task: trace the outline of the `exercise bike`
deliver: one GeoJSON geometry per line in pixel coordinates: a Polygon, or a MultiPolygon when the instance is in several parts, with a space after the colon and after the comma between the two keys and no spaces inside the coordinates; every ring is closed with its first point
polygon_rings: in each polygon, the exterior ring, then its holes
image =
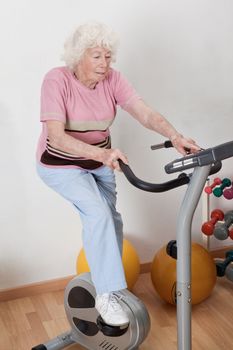
{"type": "MultiPolygon", "coordinates": [[[[178,350],[191,350],[191,232],[191,226],[193,215],[208,177],[221,169],[221,161],[227,158],[233,157],[233,140],[215,147],[177,159],[165,166],[165,171],[169,173],[180,172],[184,170],[194,168],[192,174],[180,173],[177,178],[161,184],[152,184],[139,179],[134,174],[128,165],[119,160],[121,169],[130,183],[141,190],[152,192],[164,192],[188,184],[186,192],[179,213],[177,229],[177,283],[176,288],[177,310],[178,350]]],[[[95,308],[95,299],[96,293],[89,273],[85,273],[76,277],[69,282],[65,290],[65,311],[70,324],[71,330],[43,344],[35,346],[31,350],[58,350],[63,349],[72,344],[77,343],[90,350],[104,349],[109,350],[137,350],[146,337],[150,329],[150,318],[145,306],[137,297],[127,290],[118,291],[120,302],[128,314],[130,322],[127,327],[113,327],[105,324],[95,308]]],[[[163,147],[167,148],[172,147],[171,141],[165,141],[163,144],[152,146],[152,150],[163,147]]]]}

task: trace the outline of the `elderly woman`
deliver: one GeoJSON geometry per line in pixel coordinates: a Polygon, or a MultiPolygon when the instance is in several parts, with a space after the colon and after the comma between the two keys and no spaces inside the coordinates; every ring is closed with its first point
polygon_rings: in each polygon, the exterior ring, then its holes
{"type": "Polygon", "coordinates": [[[37,166],[38,174],[45,183],[71,203],[79,213],[82,221],[83,229],[82,239],[93,282],[97,291],[96,307],[105,322],[114,326],[127,325],[129,321],[127,315],[119,303],[115,292],[127,288],[121,259],[123,235],[122,230],[122,219],[116,208],[116,195],[114,170],[120,170],[118,158],[127,164],[127,157],[120,149],[112,148],[109,128],[114,120],[118,105],[146,127],[170,139],[175,147],[180,153],[185,154],[185,148],[189,148],[193,153],[200,149],[193,140],[184,137],[162,116],[147,106],[122,74],[111,67],[111,63],[115,60],[117,44],[117,38],[113,31],[101,23],[87,23],[78,27],[65,44],[64,59],[66,66],[54,68],[47,73],[42,84],[41,97],[41,112],[42,132],[39,140],[37,154],[37,166]]]}

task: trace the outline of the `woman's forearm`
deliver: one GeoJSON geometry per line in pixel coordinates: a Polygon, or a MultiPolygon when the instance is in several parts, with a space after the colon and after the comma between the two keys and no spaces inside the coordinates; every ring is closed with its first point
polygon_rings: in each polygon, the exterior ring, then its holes
{"type": "Polygon", "coordinates": [[[185,155],[187,151],[187,148],[194,153],[200,150],[200,146],[196,145],[195,141],[189,138],[186,138],[177,131],[167,119],[157,112],[152,110],[144,101],[139,99],[135,101],[129,105],[127,105],[124,109],[129,113],[136,119],[145,127],[158,133],[170,139],[174,147],[181,153],[185,155]]]}
{"type": "Polygon", "coordinates": [[[98,161],[109,167],[114,170],[120,170],[119,164],[117,160],[120,159],[127,164],[128,162],[127,157],[118,149],[112,149],[100,148],[96,146],[91,145],[77,139],[67,134],[64,129],[64,124],[58,121],[47,121],[46,124],[48,134],[49,142],[52,147],[56,149],[70,154],[77,157],[81,157],[98,161]]]}
{"type": "Polygon", "coordinates": [[[167,119],[157,112],[155,111],[151,108],[142,100],[136,100],[136,101],[128,106],[127,105],[124,109],[136,119],[145,127],[158,133],[170,139],[171,140],[179,136],[181,136],[175,128],[169,123],[167,119]]]}
{"type": "Polygon", "coordinates": [[[168,120],[157,112],[151,110],[146,121],[147,123],[146,127],[151,130],[155,131],[164,136],[168,138],[172,141],[177,137],[182,135],[174,128],[168,120]]]}
{"type": "Polygon", "coordinates": [[[103,153],[103,149],[99,148],[100,147],[90,145],[86,143],[76,139],[73,137],[69,135],[64,132],[65,133],[63,133],[59,135],[50,135],[49,137],[49,141],[52,147],[59,150],[74,155],[72,156],[83,157],[89,159],[100,161],[101,161],[101,154],[103,153]]]}

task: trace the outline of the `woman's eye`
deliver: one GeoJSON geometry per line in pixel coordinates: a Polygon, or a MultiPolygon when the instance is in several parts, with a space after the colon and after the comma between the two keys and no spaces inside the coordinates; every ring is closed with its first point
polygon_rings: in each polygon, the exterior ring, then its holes
{"type": "MultiPolygon", "coordinates": [[[[100,55],[96,55],[92,57],[95,59],[99,59],[102,57],[100,55]]],[[[105,59],[111,59],[111,55],[107,56],[105,56],[105,59]]]]}

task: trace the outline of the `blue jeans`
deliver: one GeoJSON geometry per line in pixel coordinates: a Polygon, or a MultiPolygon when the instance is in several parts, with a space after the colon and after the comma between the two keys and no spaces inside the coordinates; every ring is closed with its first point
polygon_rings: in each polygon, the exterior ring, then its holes
{"type": "Polygon", "coordinates": [[[114,173],[110,168],[103,166],[95,170],[87,170],[75,168],[70,169],[64,168],[50,168],[37,164],[37,171],[43,182],[54,190],[70,202],[71,202],[80,215],[83,227],[82,235],[83,245],[88,263],[91,271],[92,279],[96,289],[97,294],[107,293],[127,288],[121,256],[122,254],[123,232],[123,226],[121,216],[116,210],[116,186],[114,173]]]}

